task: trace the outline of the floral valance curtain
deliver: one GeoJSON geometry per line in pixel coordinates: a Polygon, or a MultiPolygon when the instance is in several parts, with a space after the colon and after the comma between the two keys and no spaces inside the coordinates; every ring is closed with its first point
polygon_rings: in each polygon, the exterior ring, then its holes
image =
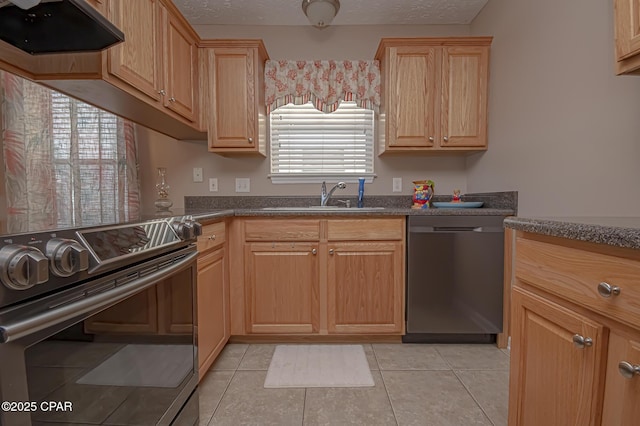
{"type": "Polygon", "coordinates": [[[268,113],[281,106],[291,103],[298,105],[305,104],[310,101],[314,103],[315,108],[324,112],[334,112],[338,107],[341,100],[356,101],[359,106],[368,109],[377,110],[380,104],[380,71],[378,61],[364,60],[316,60],[312,61],[276,60],[268,60],[265,67],[265,101],[268,113]]]}
{"type": "Polygon", "coordinates": [[[6,208],[6,231],[12,233],[67,227],[109,223],[138,218],[140,204],[136,145],[133,123],[9,73],[0,71],[0,141],[3,147],[6,208]]]}

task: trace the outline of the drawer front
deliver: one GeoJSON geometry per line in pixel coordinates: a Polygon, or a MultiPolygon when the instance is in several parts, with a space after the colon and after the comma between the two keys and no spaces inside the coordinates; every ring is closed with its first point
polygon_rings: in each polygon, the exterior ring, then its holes
{"type": "Polygon", "coordinates": [[[516,278],[611,318],[616,319],[635,327],[640,327],[640,262],[632,260],[539,241],[518,238],[516,244],[516,259],[515,272],[516,278]],[[619,294],[603,297],[598,290],[601,283],[606,283],[612,287],[619,287],[619,294]]]}
{"type": "Polygon", "coordinates": [[[402,240],[404,236],[404,218],[369,218],[367,219],[332,219],[327,221],[328,241],[352,241],[375,240],[402,240]]]}
{"type": "Polygon", "coordinates": [[[269,242],[274,241],[318,241],[320,238],[320,221],[316,219],[267,219],[263,220],[249,220],[245,221],[245,241],[269,242]]]}
{"type": "Polygon", "coordinates": [[[212,224],[204,225],[202,235],[198,237],[197,242],[197,248],[199,252],[204,252],[210,249],[223,245],[226,239],[226,230],[224,222],[218,222],[212,224]]]}

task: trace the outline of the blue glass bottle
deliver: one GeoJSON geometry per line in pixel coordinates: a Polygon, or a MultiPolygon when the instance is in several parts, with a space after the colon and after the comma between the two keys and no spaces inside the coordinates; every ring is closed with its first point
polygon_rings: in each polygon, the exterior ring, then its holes
{"type": "Polygon", "coordinates": [[[364,188],[365,179],[363,178],[359,178],[359,183],[358,196],[357,207],[359,208],[363,208],[364,188]]]}

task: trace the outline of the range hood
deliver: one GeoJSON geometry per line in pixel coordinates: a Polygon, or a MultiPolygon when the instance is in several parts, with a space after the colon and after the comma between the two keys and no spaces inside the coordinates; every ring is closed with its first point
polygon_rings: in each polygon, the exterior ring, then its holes
{"type": "Polygon", "coordinates": [[[100,51],[124,40],[124,34],[84,0],[44,0],[25,10],[13,3],[23,3],[17,0],[9,2],[5,0],[0,0],[0,39],[30,54],[45,54],[100,51]]]}

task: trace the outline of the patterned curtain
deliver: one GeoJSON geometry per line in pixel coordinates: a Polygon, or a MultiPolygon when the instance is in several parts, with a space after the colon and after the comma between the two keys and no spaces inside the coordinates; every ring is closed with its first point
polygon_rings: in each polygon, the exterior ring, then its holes
{"type": "Polygon", "coordinates": [[[3,143],[4,173],[6,192],[6,231],[12,233],[110,223],[137,218],[140,212],[137,152],[133,123],[9,73],[0,71],[0,139],[3,143]]]}
{"type": "Polygon", "coordinates": [[[281,106],[291,103],[298,105],[305,104],[311,101],[318,110],[325,112],[334,112],[338,107],[341,100],[356,101],[359,106],[376,111],[380,104],[380,71],[378,61],[356,60],[352,61],[318,60],[312,61],[270,60],[266,62],[265,73],[265,101],[268,113],[281,106]]]}

